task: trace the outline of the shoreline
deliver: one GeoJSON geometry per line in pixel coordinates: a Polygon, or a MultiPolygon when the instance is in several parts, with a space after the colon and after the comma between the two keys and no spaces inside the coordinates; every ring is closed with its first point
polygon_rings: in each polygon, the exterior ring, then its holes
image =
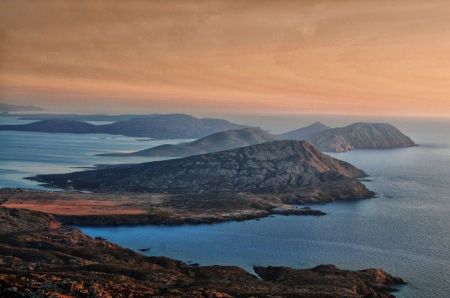
{"type": "Polygon", "coordinates": [[[321,265],[308,269],[295,269],[287,267],[269,267],[254,266],[254,275],[237,266],[200,266],[196,264],[190,264],[164,257],[148,257],[132,250],[123,248],[100,237],[94,238],[88,236],[76,228],[66,227],[57,221],[52,215],[20,209],[11,209],[0,207],[0,236],[3,240],[0,244],[0,295],[13,296],[61,297],[65,296],[120,297],[124,296],[143,297],[153,296],[164,297],[234,297],[238,296],[253,297],[290,297],[294,296],[307,297],[393,297],[392,292],[398,291],[397,286],[407,284],[401,278],[393,276],[380,269],[344,270],[331,265],[321,265]]]}
{"type": "Polygon", "coordinates": [[[123,226],[156,225],[211,224],[233,221],[255,220],[275,215],[295,216],[323,216],[327,213],[306,206],[293,203],[284,203],[282,198],[275,195],[239,194],[206,194],[184,195],[154,194],[117,194],[43,191],[39,190],[3,188],[0,192],[0,205],[7,208],[16,208],[43,212],[52,215],[60,221],[67,225],[86,226],[123,226]]]}

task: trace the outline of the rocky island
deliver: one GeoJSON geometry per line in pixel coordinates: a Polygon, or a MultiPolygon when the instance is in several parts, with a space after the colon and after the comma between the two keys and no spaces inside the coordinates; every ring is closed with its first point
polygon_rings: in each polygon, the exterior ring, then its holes
{"type": "Polygon", "coordinates": [[[68,189],[85,190],[97,192],[145,192],[178,194],[215,193],[241,193],[266,194],[279,194],[285,197],[296,197],[300,200],[320,196],[339,199],[352,198],[365,198],[373,195],[356,179],[366,176],[364,172],[348,163],[333,158],[322,153],[306,141],[275,141],[230,150],[169,160],[144,163],[111,166],[100,169],[63,174],[40,175],[30,178],[41,182],[49,186],[68,189]]]}
{"type": "Polygon", "coordinates": [[[352,297],[392,297],[393,286],[404,284],[402,279],[391,275],[379,269],[371,269],[352,271],[339,269],[332,265],[323,265],[310,269],[295,269],[284,267],[266,267],[254,266],[255,275],[233,266],[195,266],[163,257],[148,257],[109,242],[101,238],[92,238],[82,233],[78,229],[63,226],[52,216],[44,213],[0,207],[0,296],[5,297],[179,297],[352,297]]]}
{"type": "Polygon", "coordinates": [[[249,127],[236,130],[230,130],[216,133],[199,139],[194,141],[174,145],[168,144],[157,146],[152,148],[130,153],[120,153],[98,154],[101,156],[138,156],[161,157],[182,157],[220,151],[242,147],[276,140],[276,137],[261,129],[256,127],[249,127]]]}
{"type": "MultiPolygon", "coordinates": [[[[308,141],[320,150],[324,152],[343,152],[355,149],[383,149],[409,147],[417,146],[412,140],[391,124],[385,123],[354,123],[344,127],[330,128],[326,128],[322,125],[316,124],[312,126],[317,128],[317,132],[307,133],[299,133],[295,131],[282,135],[286,139],[299,139],[308,141]]],[[[309,132],[312,130],[306,130],[309,132]]]]}

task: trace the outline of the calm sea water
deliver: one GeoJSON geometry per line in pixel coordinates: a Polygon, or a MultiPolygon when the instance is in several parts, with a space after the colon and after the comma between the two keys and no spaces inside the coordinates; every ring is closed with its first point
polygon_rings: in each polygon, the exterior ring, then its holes
{"type": "MultiPolygon", "coordinates": [[[[371,182],[364,183],[378,194],[377,198],[369,200],[321,205],[316,207],[329,214],[322,217],[292,217],[276,216],[255,221],[234,222],[212,225],[188,225],[173,227],[151,226],[107,228],[82,227],[83,231],[92,236],[101,236],[131,249],[150,248],[149,255],[162,255],[204,265],[214,264],[237,265],[251,271],[253,265],[283,265],[301,268],[330,263],[346,269],[382,268],[407,280],[409,284],[401,288],[397,295],[401,297],[450,297],[450,127],[449,123],[424,122],[412,124],[408,122],[397,124],[419,143],[420,147],[391,150],[364,150],[332,155],[350,162],[364,170],[370,175],[371,182]]],[[[34,186],[32,182],[24,181],[22,177],[34,174],[73,171],[75,167],[91,166],[95,164],[123,162],[140,162],[138,160],[97,157],[91,154],[115,151],[131,151],[150,147],[162,143],[154,141],[144,141],[118,136],[92,135],[43,134],[16,132],[0,132],[0,186],[34,186]]]]}
{"type": "MultiPolygon", "coordinates": [[[[117,152],[131,152],[169,143],[174,144],[188,140],[158,140],[101,134],[57,134],[28,132],[0,131],[0,187],[14,187],[43,188],[36,182],[23,179],[25,177],[33,176],[37,174],[62,173],[77,171],[85,168],[103,164],[134,163],[163,159],[164,158],[131,157],[109,157],[97,156],[95,154],[117,152]]],[[[22,124],[31,122],[9,117],[0,117],[0,124],[22,124]]]]}

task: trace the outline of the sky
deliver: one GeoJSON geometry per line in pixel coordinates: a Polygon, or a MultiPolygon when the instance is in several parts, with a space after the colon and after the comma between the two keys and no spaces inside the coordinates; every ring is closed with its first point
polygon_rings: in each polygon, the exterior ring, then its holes
{"type": "Polygon", "coordinates": [[[53,110],[76,112],[140,113],[147,112],[178,112],[200,114],[272,114],[295,115],[299,114],[450,117],[450,0],[376,0],[218,1],[106,1],[44,0],[38,1],[4,0],[0,2],[0,101],[15,104],[34,104],[53,110]]]}

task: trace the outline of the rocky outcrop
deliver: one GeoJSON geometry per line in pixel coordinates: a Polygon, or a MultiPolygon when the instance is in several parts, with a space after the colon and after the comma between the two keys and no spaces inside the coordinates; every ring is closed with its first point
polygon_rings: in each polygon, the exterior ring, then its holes
{"type": "Polygon", "coordinates": [[[386,123],[355,123],[348,126],[344,127],[326,129],[309,136],[310,137],[305,138],[320,150],[326,152],[343,152],[355,149],[382,149],[408,147],[415,146],[414,142],[395,127],[386,123]]]}
{"type": "Polygon", "coordinates": [[[103,192],[152,192],[175,193],[232,192],[274,193],[294,192],[299,188],[309,188],[319,185],[348,185],[353,190],[355,182],[363,191],[361,197],[372,195],[356,178],[364,177],[365,173],[350,164],[330,157],[318,151],[315,147],[304,141],[274,141],[225,151],[170,160],[138,164],[112,166],[101,169],[65,174],[41,175],[31,178],[51,186],[103,192]]]}
{"type": "Polygon", "coordinates": [[[342,270],[330,265],[301,270],[284,267],[254,267],[259,278],[235,266],[191,266],[182,262],[162,257],[147,257],[109,242],[101,238],[90,238],[74,228],[62,227],[50,216],[41,213],[0,208],[0,297],[7,297],[243,297],[394,297],[390,294],[392,286],[405,283],[400,278],[394,277],[379,269],[372,269],[357,271],[342,270]]]}
{"type": "Polygon", "coordinates": [[[138,156],[161,157],[182,157],[220,151],[273,141],[277,139],[274,136],[259,128],[253,127],[255,128],[246,128],[235,130],[224,131],[210,135],[192,142],[188,142],[175,145],[167,144],[131,153],[122,153],[98,154],[102,156],[138,156]]]}
{"type": "Polygon", "coordinates": [[[391,286],[397,284],[402,284],[403,280],[397,277],[392,276],[379,269],[369,269],[357,271],[341,270],[333,265],[321,265],[310,269],[302,270],[298,270],[286,267],[255,267],[254,270],[263,280],[267,281],[278,282],[282,281],[284,294],[288,296],[298,294],[298,284],[308,289],[304,291],[305,297],[319,295],[321,297],[345,296],[346,297],[382,297],[392,290],[391,286]],[[321,288],[323,282],[326,277],[327,288],[321,288]],[[350,289],[348,281],[350,278],[352,286],[350,289]]]}
{"type": "Polygon", "coordinates": [[[280,139],[289,140],[306,140],[311,136],[314,134],[319,132],[330,128],[331,127],[327,126],[320,122],[316,122],[308,126],[297,129],[281,134],[277,135],[280,139]]]}
{"type": "Polygon", "coordinates": [[[192,116],[180,114],[169,114],[167,115],[151,115],[143,117],[138,117],[116,122],[111,124],[95,125],[84,122],[73,120],[49,119],[21,125],[0,125],[0,130],[26,131],[37,132],[60,133],[73,133],[77,134],[92,133],[100,133],[138,137],[148,137],[158,139],[191,139],[200,138],[210,134],[226,130],[242,128],[243,126],[220,119],[200,119],[192,116]]]}

